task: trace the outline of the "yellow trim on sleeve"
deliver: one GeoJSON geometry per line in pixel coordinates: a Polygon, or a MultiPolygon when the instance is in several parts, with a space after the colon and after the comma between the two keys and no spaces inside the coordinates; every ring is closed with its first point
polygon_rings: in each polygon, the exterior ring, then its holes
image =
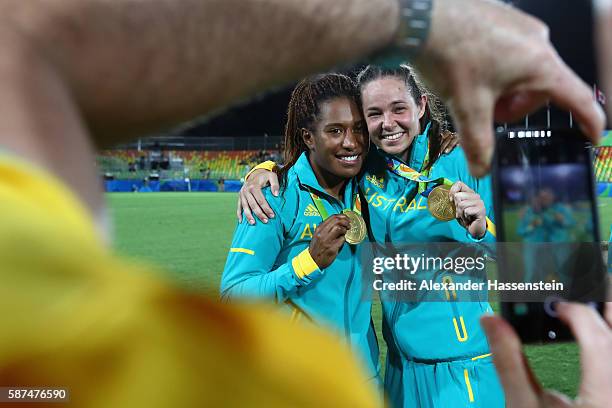
{"type": "Polygon", "coordinates": [[[488,353],[486,354],[480,355],[472,358],[471,360],[473,361],[484,358],[488,357],[492,355],[492,353],[488,353]]]}
{"type": "Polygon", "coordinates": [[[230,248],[230,252],[240,253],[244,253],[249,255],[253,255],[256,253],[252,250],[243,248],[230,248]]]}
{"type": "Polygon", "coordinates": [[[319,269],[318,265],[316,263],[312,258],[309,252],[308,248],[307,248],[294,257],[292,261],[292,265],[296,275],[301,279],[306,276],[319,269]]]}
{"type": "Polygon", "coordinates": [[[273,161],[266,161],[256,165],[256,166],[249,171],[245,177],[246,181],[250,175],[255,171],[261,169],[269,171],[273,171],[275,170],[277,166],[275,162],[273,161]]]}
{"type": "Polygon", "coordinates": [[[474,397],[470,381],[468,371],[467,369],[464,369],[464,377],[468,393],[469,399],[470,403],[474,402],[474,397]]]}
{"type": "Polygon", "coordinates": [[[495,223],[493,223],[489,217],[486,217],[487,231],[489,231],[495,238],[496,236],[496,228],[495,223]]]}

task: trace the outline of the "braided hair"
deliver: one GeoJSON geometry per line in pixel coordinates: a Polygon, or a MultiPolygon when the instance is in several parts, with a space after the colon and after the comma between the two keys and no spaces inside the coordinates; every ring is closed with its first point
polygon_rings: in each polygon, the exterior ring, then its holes
{"type": "Polygon", "coordinates": [[[316,131],[316,124],[321,104],[335,98],[346,98],[355,102],[361,112],[361,105],[358,88],[353,80],[346,75],[335,73],[326,73],[308,77],[300,81],[292,92],[287,112],[287,120],[284,135],[284,166],[278,173],[281,189],[286,188],[288,170],[296,163],[301,153],[310,151],[302,139],[302,128],[312,132],[316,131]]]}
{"type": "Polygon", "coordinates": [[[426,166],[423,170],[429,169],[441,154],[441,133],[449,127],[446,121],[446,109],[440,98],[425,87],[414,68],[406,64],[402,64],[395,68],[387,68],[378,66],[370,65],[364,68],[357,76],[357,80],[360,91],[370,82],[382,78],[389,77],[396,78],[404,82],[412,97],[417,105],[423,95],[427,95],[427,101],[424,115],[420,118],[419,122],[421,129],[425,129],[428,123],[431,124],[427,135],[429,142],[429,151],[428,162],[426,166]]]}

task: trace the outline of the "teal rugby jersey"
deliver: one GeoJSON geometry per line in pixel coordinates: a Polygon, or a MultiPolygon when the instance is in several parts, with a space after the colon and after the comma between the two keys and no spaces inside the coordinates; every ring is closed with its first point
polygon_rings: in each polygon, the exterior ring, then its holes
{"type": "MultiPolygon", "coordinates": [[[[362,179],[363,187],[368,204],[372,233],[376,242],[396,245],[404,243],[439,242],[495,242],[492,192],[490,178],[475,179],[469,172],[466,159],[461,148],[457,147],[451,153],[441,156],[430,169],[428,177],[432,179],[444,177],[453,182],[462,181],[479,194],[484,201],[488,218],[488,230],[483,238],[476,240],[455,220],[444,222],[435,219],[427,210],[427,198],[419,194],[417,182],[399,176],[388,169],[384,151],[375,148],[371,149],[362,179]]],[[[487,300],[486,290],[476,298],[480,301],[468,302],[455,302],[443,300],[438,302],[383,302],[385,325],[384,335],[391,354],[395,351],[408,360],[453,360],[489,354],[488,344],[479,324],[481,314],[492,312],[487,300]]],[[[414,139],[408,166],[421,172],[428,150],[428,141],[425,131],[414,139]]],[[[438,283],[444,280],[461,281],[462,275],[440,271],[427,271],[438,283]]],[[[475,249],[474,256],[482,255],[484,251],[475,249]]]]}
{"type": "Polygon", "coordinates": [[[308,318],[316,323],[328,326],[344,337],[362,357],[373,378],[378,375],[378,347],[371,319],[371,299],[363,296],[359,245],[344,244],[334,262],[321,271],[309,255],[308,248],[316,226],[323,221],[311,197],[311,191],[320,197],[329,215],[341,213],[343,209],[353,208],[358,183],[354,179],[346,183],[342,202],[328,195],[319,184],[304,152],[288,173],[287,186],[279,197],[273,196],[268,188],[264,192],[265,197],[276,215],[265,224],[256,219],[256,225],[251,225],[245,220],[237,225],[221,281],[221,294],[224,299],[233,298],[268,299],[273,300],[292,314],[292,318],[308,318]]]}
{"type": "MultiPolygon", "coordinates": [[[[475,302],[452,301],[452,293],[448,293],[446,299],[437,292],[433,295],[443,297],[438,301],[385,301],[385,295],[381,295],[383,310],[383,334],[388,347],[384,385],[391,407],[402,407],[452,408],[468,406],[494,408],[505,406],[503,392],[492,363],[486,338],[479,324],[480,317],[485,313],[492,313],[486,290],[476,293],[475,302]]],[[[432,243],[422,248],[426,255],[438,255],[436,242],[469,242],[495,242],[495,235],[491,184],[489,178],[475,179],[469,172],[463,151],[456,147],[450,154],[441,156],[433,165],[427,177],[433,179],[444,177],[453,182],[462,181],[479,194],[484,201],[488,218],[486,235],[477,241],[455,220],[444,222],[436,220],[427,210],[427,199],[420,194],[417,182],[402,177],[392,172],[387,165],[383,151],[373,148],[370,152],[361,183],[367,199],[372,233],[375,242],[387,248],[407,243],[432,243]]],[[[427,129],[413,141],[409,163],[405,163],[414,170],[421,171],[428,152],[427,129]]],[[[439,282],[450,279],[456,282],[462,281],[462,275],[436,270],[415,272],[439,282]]],[[[468,255],[473,249],[473,256],[491,254],[491,248],[468,248],[468,255]]],[[[394,255],[383,250],[382,256],[394,255]]]]}

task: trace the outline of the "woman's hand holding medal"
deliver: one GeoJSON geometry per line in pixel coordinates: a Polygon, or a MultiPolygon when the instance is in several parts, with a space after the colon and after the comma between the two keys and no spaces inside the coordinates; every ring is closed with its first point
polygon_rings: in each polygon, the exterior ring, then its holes
{"type": "Polygon", "coordinates": [[[462,182],[458,181],[451,186],[449,193],[449,198],[454,203],[456,211],[455,217],[461,225],[468,230],[471,236],[478,239],[483,237],[487,231],[486,210],[483,201],[477,193],[462,182]]]}
{"type": "Polygon", "coordinates": [[[319,225],[316,228],[309,246],[309,251],[311,256],[320,269],[324,269],[333,262],[345,241],[345,235],[350,228],[350,222],[348,217],[343,214],[337,214],[329,217],[319,225]]]}

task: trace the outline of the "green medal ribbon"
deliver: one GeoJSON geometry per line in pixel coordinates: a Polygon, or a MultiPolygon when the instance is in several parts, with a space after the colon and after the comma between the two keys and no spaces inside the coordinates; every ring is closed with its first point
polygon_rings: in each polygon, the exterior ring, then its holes
{"type": "MultiPolygon", "coordinates": [[[[324,206],[323,201],[320,197],[311,191],[310,190],[310,195],[314,204],[323,220],[324,221],[329,217],[328,213],[324,206]]],[[[361,202],[360,198],[358,194],[354,194],[353,207],[354,212],[361,216],[361,202]]]]}
{"type": "Polygon", "coordinates": [[[325,208],[322,200],[316,195],[312,192],[310,192],[310,195],[314,204],[323,220],[324,221],[328,218],[328,214],[326,209],[325,208]]]}

